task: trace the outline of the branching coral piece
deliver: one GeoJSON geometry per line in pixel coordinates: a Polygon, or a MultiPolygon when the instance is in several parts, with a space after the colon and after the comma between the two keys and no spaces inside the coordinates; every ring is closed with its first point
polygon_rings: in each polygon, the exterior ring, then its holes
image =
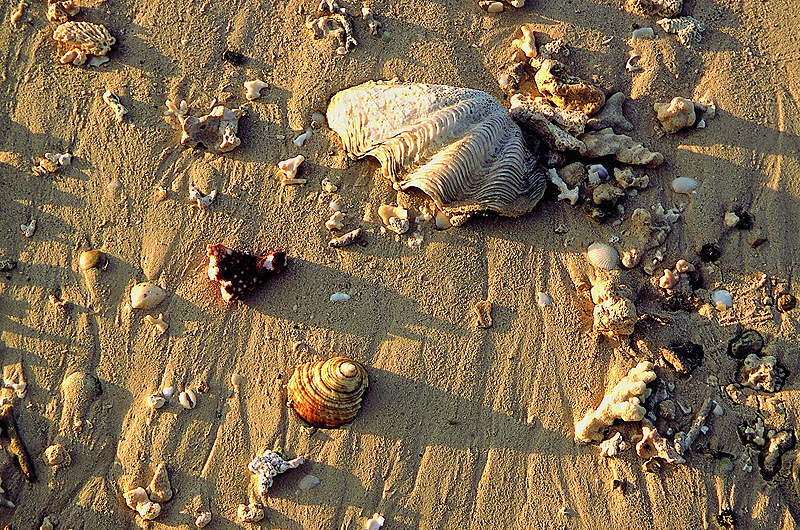
{"type": "Polygon", "coordinates": [[[636,451],[638,456],[643,459],[647,460],[651,458],[660,458],[669,463],[674,463],[681,464],[686,462],[681,455],[670,445],[668,440],[661,437],[653,425],[646,421],[643,421],[642,428],[642,438],[636,445],[636,451]]]}
{"type": "Polygon", "coordinates": [[[626,119],[624,115],[623,108],[626,98],[622,92],[617,92],[608,98],[604,106],[594,117],[589,119],[586,124],[590,129],[597,130],[601,130],[610,127],[627,131],[633,130],[633,124],[626,119]]]}
{"type": "Polygon", "coordinates": [[[645,386],[656,379],[653,364],[644,360],[635,367],[605,396],[597,409],[587,411],[586,416],[575,425],[575,441],[586,443],[594,441],[601,441],[603,437],[602,431],[618,419],[625,421],[642,421],[646,412],[641,403],[649,396],[651,391],[645,386]]]}
{"type": "Polygon", "coordinates": [[[618,161],[624,164],[639,165],[644,165],[648,167],[656,167],[664,161],[663,154],[656,152],[652,152],[628,136],[615,134],[611,128],[607,128],[600,131],[584,133],[577,138],[587,146],[580,153],[589,158],[598,158],[608,156],[612,156],[618,161]]]}

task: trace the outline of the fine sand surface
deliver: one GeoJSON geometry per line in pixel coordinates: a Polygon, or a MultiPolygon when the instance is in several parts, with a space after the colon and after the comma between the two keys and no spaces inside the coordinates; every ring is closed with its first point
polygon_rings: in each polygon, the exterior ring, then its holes
{"type": "MultiPolygon", "coordinates": [[[[263,529],[359,529],[375,511],[386,516],[385,529],[612,528],[717,528],[716,514],[732,508],[742,529],[796,528],[800,519],[800,465],[789,451],[776,478],[765,480],[735,432],[740,422],[762,416],[767,429],[794,429],[800,409],[800,310],[781,313],[761,300],[784,290],[800,296],[800,33],[796,0],[688,0],[683,10],[706,23],[702,43],[688,50],[649,19],[624,12],[619,1],[539,1],[499,15],[486,14],[469,0],[376,0],[371,7],[392,38],[374,39],[361,19],[356,21],[357,49],[341,58],[331,41],[314,41],[303,23],[314,2],[88,0],[76,19],[105,24],[117,40],[104,67],[61,65],[42,1],[30,0],[15,28],[10,21],[18,2],[3,0],[0,11],[0,255],[17,260],[17,269],[0,277],[0,356],[6,380],[25,374],[27,397],[13,399],[17,424],[40,479],[31,485],[0,451],[2,486],[17,509],[0,508],[0,522],[16,529],[38,528],[44,515],[56,515],[59,529],[135,528],[144,524],[123,503],[122,492],[148,482],[158,463],[166,462],[176,494],[150,528],[190,528],[199,509],[213,512],[212,529],[239,528],[236,507],[259,497],[246,463],[266,448],[308,457],[308,463],[276,479],[267,499],[263,529]],[[586,261],[586,245],[620,235],[625,226],[595,225],[579,209],[548,195],[535,211],[518,219],[479,217],[446,232],[425,227],[423,246],[410,249],[406,238],[380,234],[377,206],[399,200],[372,160],[349,162],[335,133],[323,127],[299,150],[291,142],[336,91],[373,78],[460,85],[503,97],[496,80],[521,23],[568,43],[570,72],[631,97],[625,108],[636,139],[665,156],[648,189],[623,203],[628,214],[638,207],[688,205],[666,242],[665,267],[684,257],[700,264],[696,252],[705,242],[717,243],[723,254],[706,280],[705,302],[717,285],[734,293],[732,310],[668,313],[674,325],[640,324],[629,345],[600,338],[592,332],[592,304],[576,294],[575,283],[618,274],[642,294],[642,311],[659,309],[642,269],[603,274],[586,261]],[[683,464],[648,474],[630,449],[616,460],[599,456],[597,447],[575,445],[573,424],[641,359],[656,361],[658,376],[675,384],[675,399],[692,410],[676,423],[685,429],[707,395],[717,393],[723,410],[683,464]],[[371,385],[358,418],[340,429],[310,432],[286,407],[284,385],[298,361],[348,355],[367,365],[371,385]],[[202,115],[215,97],[233,108],[245,102],[242,82],[259,78],[271,84],[240,121],[241,146],[224,155],[179,147],[179,135],[162,115],[165,99],[187,100],[192,115],[202,115]],[[291,260],[286,271],[242,302],[225,305],[206,274],[205,245],[217,242],[252,252],[286,249],[291,260]],[[719,389],[734,381],[737,363],[726,355],[727,342],[741,325],[760,330],[791,374],[778,394],[742,390],[735,399],[719,389]],[[679,96],[697,99],[710,92],[720,109],[706,128],[661,136],[651,105],[679,96]],[[658,348],[679,337],[704,345],[706,360],[688,379],[680,379],[660,360],[658,348]],[[350,227],[364,226],[367,245],[331,250],[323,223],[334,198],[344,206],[350,227]],[[195,387],[207,383],[196,409],[185,411],[174,401],[153,416],[144,399],[164,386],[195,387]],[[170,297],[149,311],[127,309],[129,287],[148,278],[161,284],[170,297]],[[274,164],[297,153],[305,155],[304,186],[280,188],[274,164]],[[75,160],[55,175],[31,176],[31,161],[46,152],[69,150],[75,160]],[[90,247],[108,253],[108,269],[83,276],[77,268],[79,252],[90,247]],[[59,440],[72,453],[72,464],[55,471],[44,462],[43,450],[59,440]],[[732,209],[746,209],[755,220],[751,231],[726,230],[721,217],[732,209]],[[479,298],[493,302],[493,328],[476,329],[470,312],[479,298]],[[189,185],[220,194],[207,210],[188,207],[189,185]],[[677,176],[694,177],[702,184],[692,197],[676,195],[668,185],[677,176]],[[100,97],[109,88],[129,112],[119,124],[100,97]],[[656,28],[656,39],[631,46],[626,42],[635,24],[656,28]],[[142,316],[163,314],[170,327],[160,338],[142,316]],[[631,76],[623,67],[630,51],[639,52],[644,72],[631,76]],[[84,380],[64,379],[78,369],[97,376],[103,393],[84,380]],[[240,67],[220,60],[226,47],[248,56],[240,67]],[[300,493],[297,483],[309,472],[321,485],[300,493]],[[39,226],[28,240],[18,228],[33,217],[39,226]],[[291,348],[298,339],[312,346],[299,360],[291,348]],[[47,299],[54,292],[70,304],[58,311],[47,299]],[[333,195],[320,189],[325,176],[340,186],[333,195]],[[552,307],[537,306],[538,291],[551,294],[552,307]],[[238,392],[229,383],[233,372],[245,377],[238,392]],[[329,302],[334,291],[351,295],[347,302],[329,302]],[[768,241],[754,249],[747,243],[759,234],[768,241]],[[159,202],[153,190],[160,184],[169,194],[159,202]],[[628,481],[624,492],[612,488],[613,479],[628,481]],[[769,284],[750,291],[764,272],[769,284]]],[[[355,15],[361,4],[343,4],[355,15]]]]}

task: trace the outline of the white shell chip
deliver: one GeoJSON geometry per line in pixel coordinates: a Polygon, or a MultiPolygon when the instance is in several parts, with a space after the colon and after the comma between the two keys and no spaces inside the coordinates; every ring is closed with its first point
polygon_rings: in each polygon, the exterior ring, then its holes
{"type": "Polygon", "coordinates": [[[151,282],[144,282],[135,285],[131,290],[130,294],[131,300],[131,306],[136,309],[149,309],[154,307],[163,301],[167,294],[165,290],[151,282]]]}

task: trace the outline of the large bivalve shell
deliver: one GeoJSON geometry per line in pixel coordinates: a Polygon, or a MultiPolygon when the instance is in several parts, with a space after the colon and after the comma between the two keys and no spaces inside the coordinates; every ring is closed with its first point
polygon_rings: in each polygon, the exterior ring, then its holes
{"type": "Polygon", "coordinates": [[[411,83],[371,81],[339,92],[333,96],[327,110],[328,124],[341,138],[345,151],[354,159],[372,156],[380,162],[384,176],[391,180],[397,189],[417,188],[427,194],[455,225],[463,223],[471,214],[481,211],[492,211],[509,216],[518,216],[531,211],[541,198],[545,189],[546,175],[536,156],[527,148],[520,129],[497,99],[483,91],[448,86],[411,83]]]}
{"type": "Polygon", "coordinates": [[[362,397],[368,386],[368,377],[365,368],[356,361],[342,357],[334,357],[325,361],[311,362],[298,365],[287,386],[288,405],[294,409],[300,417],[313,426],[325,428],[334,428],[353,420],[360,409],[362,397]]]}

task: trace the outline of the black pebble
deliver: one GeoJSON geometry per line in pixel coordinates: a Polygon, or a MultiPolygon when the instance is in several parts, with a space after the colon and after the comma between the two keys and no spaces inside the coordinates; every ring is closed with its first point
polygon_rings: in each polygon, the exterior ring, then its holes
{"type": "Polygon", "coordinates": [[[734,227],[740,230],[750,230],[753,225],[751,216],[745,211],[738,211],[740,212],[735,212],[739,219],[739,220],[734,227]]]}
{"type": "Polygon", "coordinates": [[[736,515],[734,511],[727,508],[717,515],[717,524],[722,527],[727,528],[733,528],[736,524],[736,515]]]}
{"type": "Polygon", "coordinates": [[[706,263],[711,262],[717,261],[720,257],[721,253],[718,247],[712,243],[705,243],[701,248],[698,254],[702,261],[706,263]]]}
{"type": "Polygon", "coordinates": [[[226,50],[223,52],[222,59],[234,65],[240,65],[244,62],[245,58],[243,54],[229,50],[226,50]]]}

